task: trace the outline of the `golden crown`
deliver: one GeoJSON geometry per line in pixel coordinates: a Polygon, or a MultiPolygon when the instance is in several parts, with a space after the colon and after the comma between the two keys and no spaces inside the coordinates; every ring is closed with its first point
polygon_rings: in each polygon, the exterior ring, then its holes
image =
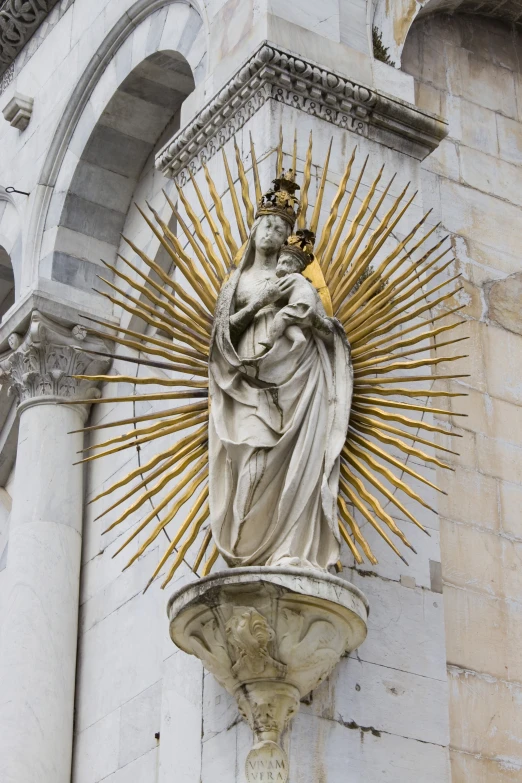
{"type": "Polygon", "coordinates": [[[291,235],[282,247],[281,252],[287,252],[296,256],[299,260],[303,269],[311,263],[314,259],[313,249],[314,250],[315,235],[313,231],[306,229],[299,229],[296,233],[291,235]]]}
{"type": "Polygon", "coordinates": [[[298,198],[294,195],[300,186],[295,182],[295,172],[291,169],[285,174],[284,172],[272,182],[272,188],[265,193],[259,200],[256,218],[265,215],[276,215],[282,217],[293,228],[297,217],[298,198]]]}

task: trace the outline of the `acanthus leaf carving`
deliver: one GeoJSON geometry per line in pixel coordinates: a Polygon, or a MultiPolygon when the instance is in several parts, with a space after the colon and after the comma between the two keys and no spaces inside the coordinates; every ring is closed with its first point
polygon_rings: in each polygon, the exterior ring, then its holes
{"type": "Polygon", "coordinates": [[[20,403],[33,399],[49,396],[64,399],[93,399],[100,395],[95,383],[72,376],[88,373],[97,374],[106,372],[110,366],[110,360],[90,353],[90,349],[97,350],[108,347],[100,340],[86,340],[86,331],[81,328],[75,331],[62,326],[50,320],[37,311],[33,311],[27,332],[24,337],[14,332],[9,338],[10,352],[0,358],[0,375],[10,384],[9,393],[16,395],[20,403]]]}

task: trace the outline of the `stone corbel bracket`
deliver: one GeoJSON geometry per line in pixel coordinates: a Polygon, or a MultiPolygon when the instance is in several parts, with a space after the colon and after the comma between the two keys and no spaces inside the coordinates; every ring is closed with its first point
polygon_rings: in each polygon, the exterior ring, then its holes
{"type": "Polygon", "coordinates": [[[187,166],[195,173],[209,159],[213,157],[267,101],[272,100],[297,108],[312,116],[320,118],[339,127],[369,138],[421,160],[436,148],[448,132],[448,125],[442,118],[421,110],[406,102],[367,87],[268,43],[264,43],[190,123],[177,133],[156,156],[156,168],[183,185],[187,166]]]}
{"type": "Polygon", "coordinates": [[[168,605],[171,638],[180,649],[199,658],[222,686],[236,699],[240,713],[253,730],[254,744],[246,760],[246,776],[248,783],[271,780],[286,783],[288,779],[288,759],[281,743],[283,735],[300,706],[300,701],[329,676],[342,657],[362,645],[367,633],[368,603],[361,591],[349,583],[324,572],[286,567],[245,567],[217,573],[181,588],[171,598],[168,605]]]}
{"type": "Polygon", "coordinates": [[[13,127],[21,131],[26,129],[31,119],[34,103],[34,99],[16,92],[11,99],[3,109],[2,112],[5,119],[13,127]]]}
{"type": "Polygon", "coordinates": [[[109,346],[101,340],[88,338],[85,327],[78,325],[70,329],[53,321],[37,311],[33,311],[27,332],[22,336],[14,331],[9,338],[10,352],[0,357],[0,378],[10,383],[10,393],[16,396],[20,404],[26,404],[39,398],[51,398],[57,401],[65,402],[69,400],[89,400],[98,398],[100,393],[94,381],[72,377],[78,375],[93,375],[106,374],[112,361],[108,358],[98,356],[96,352],[107,352],[109,346]]]}

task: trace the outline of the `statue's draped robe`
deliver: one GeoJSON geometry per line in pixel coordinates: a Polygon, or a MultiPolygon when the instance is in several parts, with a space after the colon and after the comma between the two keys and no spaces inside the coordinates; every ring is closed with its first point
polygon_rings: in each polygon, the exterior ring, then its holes
{"type": "MultiPolygon", "coordinates": [[[[310,326],[313,313],[309,303],[294,302],[284,308],[284,312],[299,320],[300,326],[287,331],[268,352],[258,343],[265,338],[278,307],[263,307],[233,347],[228,318],[234,311],[234,295],[244,262],[223,288],[218,300],[210,354],[209,377],[211,403],[209,428],[210,504],[212,531],[219,550],[230,565],[239,566],[287,564],[290,557],[293,564],[326,569],[338,561],[340,544],[337,520],[337,501],[340,455],[347,433],[353,383],[349,346],[339,323],[335,322],[332,344],[328,345],[310,326]]],[[[324,312],[314,288],[317,310],[324,312]]]]}

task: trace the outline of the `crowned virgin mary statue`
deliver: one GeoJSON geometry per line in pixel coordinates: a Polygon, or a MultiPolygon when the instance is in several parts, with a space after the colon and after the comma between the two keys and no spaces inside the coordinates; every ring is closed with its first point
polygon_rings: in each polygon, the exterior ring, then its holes
{"type": "Polygon", "coordinates": [[[273,189],[263,196],[249,238],[242,250],[237,268],[223,287],[218,298],[209,362],[210,420],[209,424],[210,502],[212,533],[220,552],[230,566],[292,566],[326,570],[338,561],[340,546],[336,509],[341,451],[347,435],[353,385],[350,349],[341,324],[327,315],[317,290],[301,273],[313,260],[313,232],[302,230],[292,234],[297,215],[296,185],[292,171],[274,181],[273,189]]]}

